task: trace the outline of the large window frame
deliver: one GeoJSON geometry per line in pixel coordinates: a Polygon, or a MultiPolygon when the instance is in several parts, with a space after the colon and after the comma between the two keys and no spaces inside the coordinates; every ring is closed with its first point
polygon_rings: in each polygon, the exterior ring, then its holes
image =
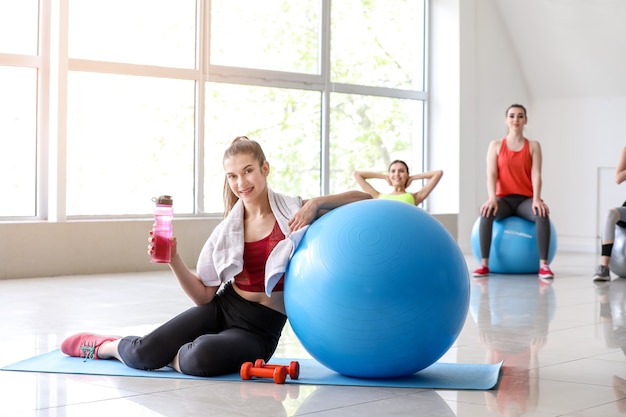
{"type": "MultiPolygon", "coordinates": [[[[39,21],[39,55],[0,54],[0,66],[12,66],[38,69],[37,162],[36,216],[0,218],[1,221],[29,220],[66,221],[72,219],[118,217],[114,216],[68,216],[66,204],[67,189],[65,184],[67,156],[68,76],[72,72],[86,72],[172,79],[193,81],[196,85],[195,114],[195,165],[194,208],[184,216],[204,216],[222,213],[206,213],[204,205],[204,120],[205,100],[207,83],[225,83],[277,88],[289,88],[321,92],[320,171],[320,194],[328,194],[331,186],[330,171],[330,100],[333,93],[360,95],[421,101],[426,112],[428,100],[427,90],[413,90],[340,83],[331,81],[330,70],[331,0],[321,0],[320,57],[320,75],[214,65],[209,62],[210,53],[209,30],[211,26],[211,0],[197,0],[196,68],[191,69],[99,61],[71,58],[68,54],[68,21],[70,0],[40,0],[39,21]]],[[[414,165],[411,170],[418,171],[424,169],[426,162],[423,155],[427,155],[426,125],[423,127],[419,165],[414,165]]],[[[427,29],[428,1],[426,0],[424,15],[424,86],[428,85],[427,80],[427,29]]],[[[143,215],[131,215],[126,217],[147,217],[148,212],[143,215]]],[[[421,118],[427,120],[424,113],[421,118]]]]}

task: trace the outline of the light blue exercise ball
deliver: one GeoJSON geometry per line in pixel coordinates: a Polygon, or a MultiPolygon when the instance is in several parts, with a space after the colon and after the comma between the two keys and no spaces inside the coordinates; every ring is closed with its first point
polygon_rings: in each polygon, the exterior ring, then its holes
{"type": "Polygon", "coordinates": [[[464,324],[468,312],[470,287],[467,266],[458,244],[440,222],[420,208],[403,202],[376,199],[356,202],[334,209],[317,220],[308,228],[287,267],[284,292],[286,310],[293,331],[310,355],[328,368],[346,376],[365,378],[390,378],[410,375],[431,365],[442,357],[455,342],[464,324]]]}
{"type": "MultiPolygon", "coordinates": [[[[535,223],[516,216],[511,216],[493,222],[492,239],[489,258],[489,266],[490,272],[508,274],[533,274],[539,271],[539,252],[537,242],[535,223]]],[[[480,247],[479,228],[480,216],[474,223],[471,235],[471,242],[472,250],[476,260],[480,263],[482,257],[480,247]]],[[[554,225],[550,219],[550,241],[548,255],[548,263],[552,262],[557,250],[557,234],[554,225]]]]}

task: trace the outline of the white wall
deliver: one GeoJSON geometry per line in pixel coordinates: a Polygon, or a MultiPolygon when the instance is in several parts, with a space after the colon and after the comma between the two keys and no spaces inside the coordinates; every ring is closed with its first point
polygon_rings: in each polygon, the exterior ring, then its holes
{"type": "MultiPolygon", "coordinates": [[[[35,222],[0,223],[0,279],[5,279],[85,274],[131,272],[169,269],[167,265],[150,263],[150,258],[147,253],[148,233],[152,226],[152,220],[134,220],[118,221],[105,221],[35,222]]],[[[219,219],[200,218],[202,219],[174,219],[174,225],[178,243],[177,247],[187,265],[195,269],[197,258],[202,246],[219,219]]]]}
{"type": "Polygon", "coordinates": [[[626,189],[624,185],[618,186],[614,181],[614,170],[626,141],[622,133],[624,116],[626,109],[626,97],[600,97],[596,98],[566,99],[538,99],[533,102],[533,132],[542,143],[544,155],[544,195],[553,213],[553,220],[559,236],[559,249],[579,251],[599,251],[599,227],[603,222],[605,211],[602,207],[621,205],[626,198],[626,189]],[[603,175],[604,182],[599,185],[599,175],[603,175]]]}
{"type": "MultiPolygon", "coordinates": [[[[519,102],[525,105],[531,114],[533,110],[525,80],[517,61],[517,57],[508,33],[498,13],[494,0],[432,0],[432,45],[442,44],[436,37],[456,36],[456,49],[449,53],[457,53],[459,58],[456,62],[452,59],[445,61],[437,58],[445,53],[432,51],[434,60],[430,71],[435,75],[430,87],[431,113],[431,123],[458,117],[458,134],[455,138],[459,166],[457,182],[458,186],[453,192],[458,196],[458,242],[464,253],[471,253],[470,240],[472,226],[478,217],[480,207],[487,197],[485,167],[486,150],[490,141],[502,137],[505,133],[505,110],[512,103],[519,102]],[[442,90],[439,86],[447,83],[460,86],[451,99],[447,94],[443,99],[439,96],[442,90]],[[447,67],[443,72],[440,67],[456,65],[453,69],[447,67]],[[438,103],[443,100],[447,102],[446,107],[438,103]]],[[[431,128],[430,139],[434,144],[447,140],[441,136],[450,132],[431,128]]],[[[438,158],[447,157],[451,150],[447,148],[438,158]]],[[[444,175],[445,181],[450,181],[450,176],[444,175]]]]}

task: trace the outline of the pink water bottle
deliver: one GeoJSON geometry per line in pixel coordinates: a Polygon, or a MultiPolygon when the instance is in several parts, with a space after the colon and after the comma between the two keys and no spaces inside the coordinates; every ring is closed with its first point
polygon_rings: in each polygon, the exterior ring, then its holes
{"type": "Polygon", "coordinates": [[[169,263],[171,260],[171,239],[173,235],[173,228],[172,224],[173,214],[173,201],[171,196],[167,195],[163,195],[152,200],[156,203],[154,211],[154,222],[152,230],[152,235],[154,239],[153,246],[153,252],[151,258],[151,262],[156,263],[169,263]]]}

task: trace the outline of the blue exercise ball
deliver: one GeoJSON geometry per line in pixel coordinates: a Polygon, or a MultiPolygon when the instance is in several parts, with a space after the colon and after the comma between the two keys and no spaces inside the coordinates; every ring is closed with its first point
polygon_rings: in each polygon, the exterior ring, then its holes
{"type": "Polygon", "coordinates": [[[284,292],[286,310],[291,326],[304,348],[324,366],[346,376],[365,378],[390,378],[410,375],[431,365],[443,356],[455,342],[464,324],[468,312],[470,284],[466,262],[455,240],[438,220],[421,209],[403,202],[376,199],[360,201],[337,208],[324,215],[308,228],[287,267],[284,292]]]}
{"type": "MultiPolygon", "coordinates": [[[[489,258],[489,266],[490,272],[508,274],[533,274],[539,271],[539,252],[537,242],[535,223],[516,216],[511,216],[493,222],[492,239],[489,258]]],[[[471,244],[473,253],[477,261],[481,263],[481,256],[479,232],[480,216],[474,223],[471,236],[471,244]]],[[[557,245],[557,234],[554,225],[550,220],[550,241],[548,255],[548,263],[551,263],[556,253],[557,245]]]]}
{"type": "Polygon", "coordinates": [[[626,277],[626,228],[616,224],[615,229],[615,235],[609,266],[610,271],[620,277],[626,277]]]}

